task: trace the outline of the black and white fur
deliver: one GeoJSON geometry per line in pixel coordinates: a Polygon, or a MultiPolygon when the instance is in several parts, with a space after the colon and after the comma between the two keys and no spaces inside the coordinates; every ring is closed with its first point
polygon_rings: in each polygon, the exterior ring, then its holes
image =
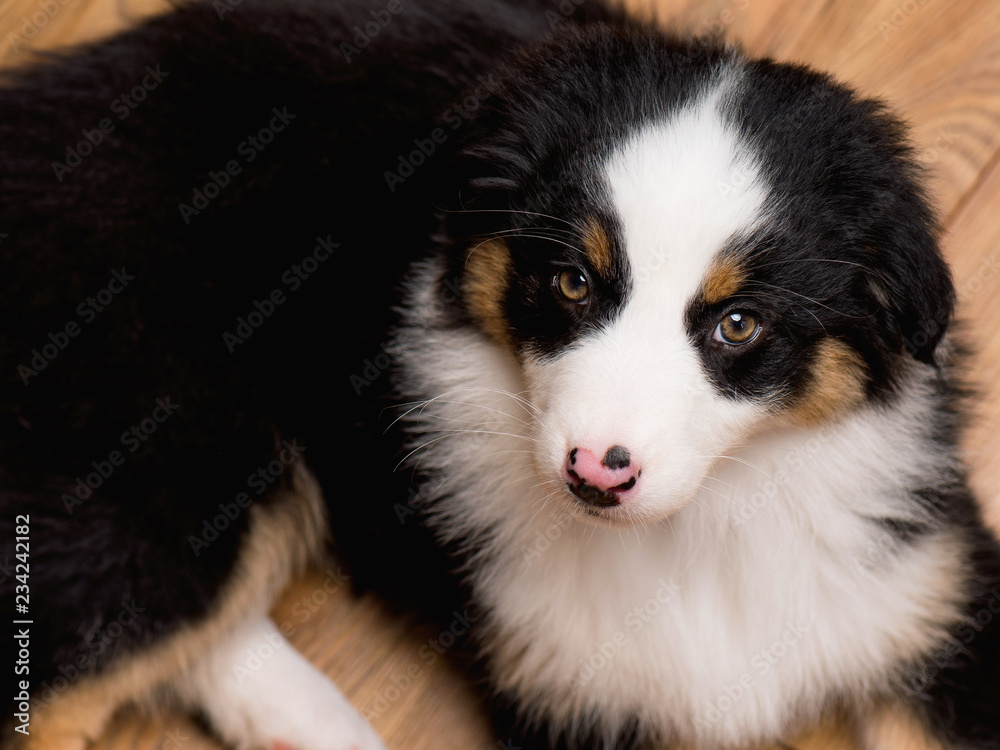
{"type": "MultiPolygon", "coordinates": [[[[4,734],[33,748],[83,748],[120,703],[167,696],[197,710],[234,747],[381,748],[380,741],[329,682],[290,647],[264,613],[284,583],[331,548],[359,586],[434,620],[464,607],[476,624],[457,656],[480,684],[500,736],[522,747],[744,747],[787,739],[838,711],[848,717],[864,750],[900,747],[905,737],[939,748],[1000,748],[1000,637],[991,616],[1000,606],[1000,553],[969,492],[956,447],[961,421],[960,347],[947,332],[955,295],[902,127],[879,105],[810,70],[746,57],[709,41],[676,39],[589,2],[408,2],[392,14],[369,2],[246,1],[237,7],[193,4],[110,40],[7,75],[0,96],[0,246],[3,261],[0,531],[7,556],[17,516],[30,515],[33,735],[4,734]],[[27,377],[22,367],[117,270],[133,278],[44,367],[27,377]],[[69,173],[53,167],[153,66],[162,81],[69,173]],[[177,405],[85,499],[74,488],[164,402],[177,405]],[[226,335],[277,288],[285,297],[238,345],[226,335]],[[265,642],[275,652],[252,680],[233,676],[242,654],[265,642]],[[234,159],[240,168],[195,215],[181,210],[234,159]],[[274,139],[250,158],[244,139],[269,125],[274,139]],[[227,527],[202,546],[206,522],[229,510],[227,527]],[[390,19],[360,47],[356,31],[375,17],[390,19]],[[308,256],[313,273],[285,276],[308,256]]],[[[6,611],[17,580],[1,582],[6,611]]]]}

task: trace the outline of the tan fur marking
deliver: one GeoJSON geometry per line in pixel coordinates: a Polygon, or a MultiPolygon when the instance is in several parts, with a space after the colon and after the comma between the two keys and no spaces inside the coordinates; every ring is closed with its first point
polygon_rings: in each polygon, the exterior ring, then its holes
{"type": "Polygon", "coordinates": [[[864,387],[865,367],[859,354],[844,343],[835,339],[825,339],[820,343],[812,368],[812,376],[803,397],[791,410],[791,415],[796,422],[811,426],[821,424],[847,412],[864,400],[865,391],[864,387]]]}
{"type": "Polygon", "coordinates": [[[268,611],[278,594],[293,577],[323,559],[327,530],[326,508],[318,483],[303,465],[296,464],[291,468],[293,487],[268,501],[268,506],[251,506],[249,528],[233,573],[219,597],[216,607],[205,619],[185,626],[167,639],[113,667],[99,678],[83,679],[43,707],[35,700],[31,735],[19,746],[25,750],[83,750],[91,739],[96,739],[117,710],[129,702],[152,703],[156,692],[181,686],[186,672],[195,665],[203,653],[225,637],[240,622],[248,616],[268,611]]]}
{"type": "Polygon", "coordinates": [[[900,706],[888,706],[880,709],[865,720],[859,730],[859,743],[861,750],[948,750],[945,745],[928,735],[924,726],[911,710],[900,706]]]}
{"type": "Polygon", "coordinates": [[[707,304],[716,304],[736,294],[745,283],[747,279],[746,274],[735,258],[729,257],[717,258],[710,267],[705,277],[701,291],[701,299],[707,304]]]}
{"type": "Polygon", "coordinates": [[[587,221],[586,230],[584,234],[584,247],[588,259],[592,267],[600,274],[606,277],[610,276],[613,269],[613,256],[611,242],[604,228],[594,218],[587,221]]]}
{"type": "Polygon", "coordinates": [[[508,348],[512,348],[508,322],[503,311],[503,298],[506,293],[511,269],[510,250],[502,240],[489,240],[475,247],[470,254],[467,261],[463,291],[469,311],[483,330],[494,339],[508,348]]]}
{"type": "Polygon", "coordinates": [[[788,750],[792,748],[796,750],[860,750],[857,743],[855,727],[846,717],[839,712],[835,712],[824,718],[815,725],[797,734],[793,738],[785,740],[785,744],[779,745],[769,745],[758,750],[788,750]]]}

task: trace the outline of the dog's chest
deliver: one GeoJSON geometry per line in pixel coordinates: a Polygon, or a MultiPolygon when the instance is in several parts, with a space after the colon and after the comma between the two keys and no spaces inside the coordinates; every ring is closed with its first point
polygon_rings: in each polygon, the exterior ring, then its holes
{"type": "MultiPolygon", "coordinates": [[[[804,544],[782,545],[772,538],[754,554],[734,540],[729,549],[697,550],[673,536],[691,532],[679,518],[675,529],[612,531],[554,526],[537,534],[485,576],[477,589],[491,612],[490,645],[498,684],[520,693],[527,706],[542,707],[564,720],[596,711],[613,722],[638,717],[646,725],[700,744],[717,747],[778,737],[796,717],[813,717],[831,696],[848,695],[880,687],[897,661],[931,642],[936,634],[920,632],[912,613],[895,609],[912,594],[911,575],[898,571],[877,582],[861,565],[848,575],[804,544]]],[[[913,562],[933,577],[938,564],[924,558],[913,562]]]]}

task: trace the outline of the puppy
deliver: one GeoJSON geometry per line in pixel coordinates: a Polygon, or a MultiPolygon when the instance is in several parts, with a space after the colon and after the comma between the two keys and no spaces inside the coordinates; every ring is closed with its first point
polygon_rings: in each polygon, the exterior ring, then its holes
{"type": "Polygon", "coordinates": [[[809,69],[754,59],[709,41],[677,39],[588,0],[377,3],[249,0],[238,5],[198,2],[111,39],[5,75],[0,97],[0,227],[3,259],[0,525],[5,553],[25,566],[1,584],[5,611],[15,612],[14,708],[3,742],[48,750],[85,747],[122,703],[175,700],[197,712],[232,747],[332,750],[383,746],[341,694],[288,644],[265,612],[289,578],[333,552],[359,587],[435,622],[460,608],[471,613],[468,635],[452,652],[481,689],[500,737],[529,748],[739,748],[782,739],[836,712],[848,715],[863,748],[1000,748],[1000,637],[991,617],[1000,605],[1000,551],[983,525],[958,456],[961,348],[948,332],[955,297],[930,210],[900,124],[880,105],[809,69]],[[266,644],[272,654],[247,675],[242,656],[266,644]]]}

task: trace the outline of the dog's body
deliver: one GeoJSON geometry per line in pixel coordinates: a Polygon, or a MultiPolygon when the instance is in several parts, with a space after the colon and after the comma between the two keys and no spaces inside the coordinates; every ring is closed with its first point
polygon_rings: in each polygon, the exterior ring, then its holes
{"type": "Polygon", "coordinates": [[[956,454],[960,415],[956,345],[945,335],[954,294],[900,127],[877,106],[804,69],[750,60],[709,43],[672,40],[590,3],[523,2],[462,7],[426,2],[381,8],[366,3],[195,5],[71,57],[11,76],[0,94],[0,228],[4,263],[2,413],[4,545],[30,525],[33,735],[38,748],[75,747],[122,701],[167,692],[202,710],[227,742],[252,746],[281,741],[312,748],[378,747],[378,740],[304,661],[284,649],[249,682],[233,676],[244,648],[282,638],[262,614],[290,576],[324,554],[330,520],[335,552],[360,586],[433,618],[469,610],[475,624],[462,652],[485,681],[499,732],[518,746],[728,748],[781,739],[838,710],[854,719],[865,748],[890,750],[907,734],[944,748],[1000,748],[1000,637],[990,614],[1000,576],[1000,551],[983,527],[956,454]]]}

